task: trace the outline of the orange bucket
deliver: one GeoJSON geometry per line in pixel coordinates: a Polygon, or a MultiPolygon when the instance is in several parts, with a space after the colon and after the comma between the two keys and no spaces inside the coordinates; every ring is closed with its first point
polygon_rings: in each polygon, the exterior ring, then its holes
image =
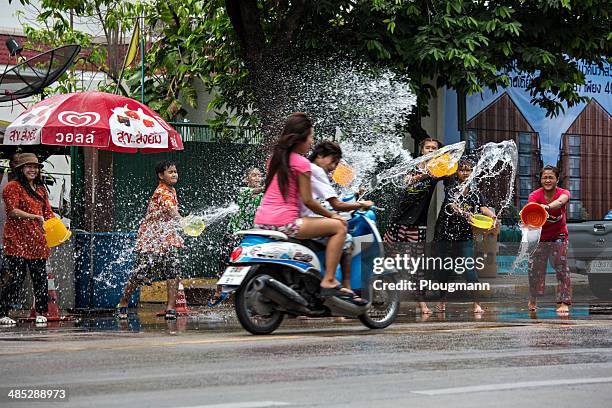
{"type": "Polygon", "coordinates": [[[529,226],[535,228],[539,228],[543,226],[546,222],[548,215],[547,211],[539,204],[535,203],[527,203],[523,208],[520,213],[520,218],[524,225],[529,226]]]}
{"type": "Polygon", "coordinates": [[[337,166],[335,170],[332,175],[332,179],[338,184],[344,187],[349,186],[354,179],[354,172],[351,166],[350,166],[345,162],[340,162],[337,166]]]}
{"type": "Polygon", "coordinates": [[[66,228],[59,218],[54,217],[45,221],[43,225],[45,233],[45,237],[48,247],[53,247],[57,246],[66,241],[71,237],[71,231],[66,228]]]}

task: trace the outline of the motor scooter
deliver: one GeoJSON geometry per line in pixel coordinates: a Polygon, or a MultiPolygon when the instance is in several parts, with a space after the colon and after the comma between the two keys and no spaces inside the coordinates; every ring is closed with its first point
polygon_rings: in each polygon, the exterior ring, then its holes
{"type": "MultiPolygon", "coordinates": [[[[372,258],[385,256],[382,241],[376,225],[375,208],[365,211],[354,211],[348,222],[348,232],[353,238],[353,248],[351,268],[351,288],[369,303],[360,305],[335,297],[322,297],[319,292],[321,280],[324,272],[325,246],[316,241],[291,239],[282,232],[258,229],[240,231],[235,234],[243,236],[241,243],[231,252],[229,265],[217,283],[222,286],[224,292],[235,292],[234,305],[237,317],[244,329],[254,334],[269,334],[278,328],[286,315],[316,317],[339,316],[358,319],[366,326],[373,329],[382,329],[393,323],[399,311],[399,296],[396,291],[374,290],[384,285],[373,285],[373,281],[395,282],[397,273],[392,271],[377,275],[371,271],[372,258]]],[[[339,281],[340,266],[337,273],[339,281]]]]}

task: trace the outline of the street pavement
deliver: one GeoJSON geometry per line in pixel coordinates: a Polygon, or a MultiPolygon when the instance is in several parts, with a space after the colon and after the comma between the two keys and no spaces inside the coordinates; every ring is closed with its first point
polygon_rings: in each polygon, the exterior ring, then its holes
{"type": "Polygon", "coordinates": [[[67,389],[68,399],[60,402],[9,401],[5,396],[0,397],[1,407],[204,407],[208,408],[307,407],[464,407],[484,406],[505,407],[612,407],[612,304],[596,302],[575,305],[569,318],[561,318],[554,313],[554,304],[541,304],[537,315],[529,314],[522,303],[484,303],[488,311],[478,320],[469,311],[470,303],[450,304],[447,313],[423,319],[416,315],[412,304],[403,304],[399,321],[383,331],[366,330],[357,320],[315,319],[307,320],[287,319],[278,331],[268,336],[254,336],[242,331],[229,308],[194,310],[192,315],[170,323],[154,316],[157,307],[141,310],[127,321],[119,322],[110,316],[82,318],[76,321],[51,324],[45,328],[25,322],[15,328],[0,328],[0,388],[4,395],[11,388],[67,389]]]}

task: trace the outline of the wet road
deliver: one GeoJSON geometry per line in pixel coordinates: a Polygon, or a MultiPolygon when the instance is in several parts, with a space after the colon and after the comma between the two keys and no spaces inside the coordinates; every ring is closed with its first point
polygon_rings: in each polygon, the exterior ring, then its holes
{"type": "Polygon", "coordinates": [[[4,391],[12,387],[62,388],[68,390],[69,400],[55,404],[0,401],[0,406],[133,407],[200,407],[239,408],[285,406],[363,407],[386,406],[441,407],[505,406],[510,407],[612,406],[612,305],[576,305],[570,319],[558,319],[550,305],[531,318],[519,305],[489,305],[489,312],[479,321],[467,312],[468,305],[458,305],[443,316],[434,316],[423,322],[409,309],[396,324],[383,331],[368,331],[356,321],[336,322],[332,319],[288,320],[275,335],[258,337],[246,334],[239,328],[229,312],[202,313],[167,324],[146,311],[121,324],[109,317],[40,328],[24,325],[16,328],[0,330],[0,387],[4,391]]]}

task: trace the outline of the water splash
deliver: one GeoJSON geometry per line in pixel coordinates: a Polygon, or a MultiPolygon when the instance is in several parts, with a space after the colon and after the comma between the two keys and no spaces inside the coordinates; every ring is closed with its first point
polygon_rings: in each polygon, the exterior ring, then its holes
{"type": "MultiPolygon", "coordinates": [[[[435,157],[446,154],[450,157],[449,166],[451,167],[459,161],[465,149],[465,142],[459,142],[459,143],[448,145],[436,151],[413,159],[405,150],[400,151],[397,156],[394,157],[392,165],[379,172],[375,176],[376,178],[375,189],[383,189],[387,187],[400,188],[405,188],[407,181],[407,175],[415,172],[425,174],[428,172],[427,167],[427,163],[435,157]]],[[[371,190],[366,190],[366,196],[371,190]]]]}
{"type": "Polygon", "coordinates": [[[470,176],[463,182],[449,192],[451,203],[462,204],[466,198],[462,192],[467,190],[481,192],[486,197],[488,206],[494,209],[498,217],[508,208],[513,198],[518,161],[518,151],[514,140],[509,140],[498,143],[490,142],[476,150],[473,154],[479,158],[470,176]]]}
{"type": "Polygon", "coordinates": [[[526,271],[528,268],[528,262],[530,258],[536,250],[539,244],[542,228],[535,228],[521,224],[519,224],[522,236],[521,237],[521,241],[518,253],[511,267],[511,273],[518,273],[526,271]]]}
{"type": "Polygon", "coordinates": [[[231,203],[220,207],[212,206],[205,209],[200,212],[196,212],[196,214],[201,216],[207,226],[220,222],[224,220],[235,213],[240,209],[236,203],[231,203]]]}

